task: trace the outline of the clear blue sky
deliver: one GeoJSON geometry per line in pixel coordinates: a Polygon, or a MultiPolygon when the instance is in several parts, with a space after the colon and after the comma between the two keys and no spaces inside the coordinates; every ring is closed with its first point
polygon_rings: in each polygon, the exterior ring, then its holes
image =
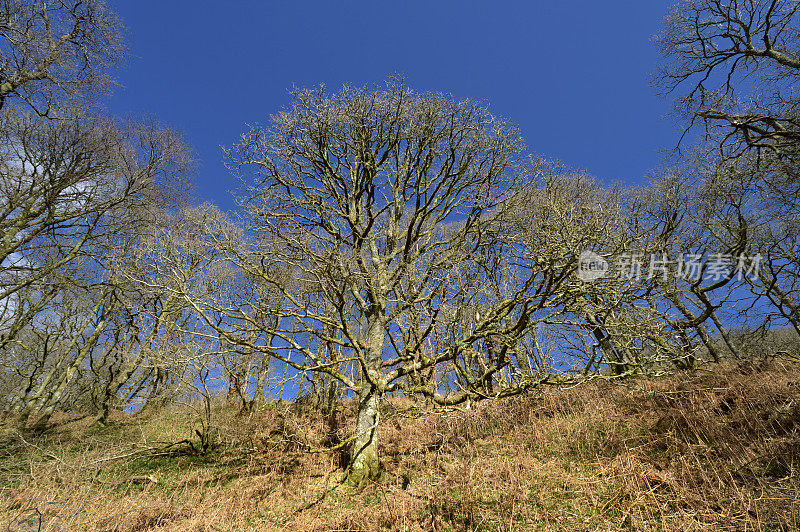
{"type": "Polygon", "coordinates": [[[660,148],[675,146],[680,132],[666,116],[672,105],[648,86],[648,75],[656,69],[657,53],[649,38],[658,31],[671,0],[457,1],[302,1],[110,0],[128,28],[132,58],[118,76],[120,86],[109,101],[114,112],[136,116],[148,112],[183,132],[200,157],[196,192],[200,200],[211,200],[227,210],[234,206],[228,191],[238,186],[223,167],[220,146],[233,144],[249,123],[262,122],[288,102],[287,89],[324,84],[337,90],[344,82],[359,85],[377,83],[395,72],[405,76],[409,85],[418,90],[435,90],[487,101],[493,113],[506,117],[519,125],[531,152],[551,157],[588,170],[605,181],[640,182],[645,172],[661,162],[660,148]]]}

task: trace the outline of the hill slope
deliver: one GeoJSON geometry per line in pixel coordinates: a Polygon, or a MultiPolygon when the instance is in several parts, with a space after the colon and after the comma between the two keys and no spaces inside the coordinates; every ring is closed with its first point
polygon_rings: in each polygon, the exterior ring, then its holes
{"type": "MultiPolygon", "coordinates": [[[[547,389],[519,398],[475,405],[470,410],[424,411],[405,398],[390,400],[381,430],[386,482],[357,491],[341,484],[340,455],[318,451],[329,438],[322,417],[303,405],[271,405],[244,417],[222,403],[214,407],[212,447],[202,454],[195,433],[197,416],[191,406],[135,415],[117,414],[109,428],[91,427],[89,418],[75,420],[64,414],[43,434],[21,434],[6,422],[0,447],[0,530],[204,531],[219,530],[671,530],[713,529],[800,530],[800,365],[776,362],[681,374],[662,380],[634,380],[622,386],[599,381],[569,390],[547,389]]],[[[340,436],[346,436],[353,406],[344,404],[338,420],[340,436]]]]}

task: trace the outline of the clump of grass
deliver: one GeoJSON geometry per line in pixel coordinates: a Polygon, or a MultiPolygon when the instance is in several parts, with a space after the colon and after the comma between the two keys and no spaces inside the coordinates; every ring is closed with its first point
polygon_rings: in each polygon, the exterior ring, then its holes
{"type": "MultiPolygon", "coordinates": [[[[526,396],[475,405],[472,409],[423,410],[410,399],[389,399],[380,432],[387,481],[356,492],[340,483],[343,477],[341,456],[317,451],[330,441],[330,421],[306,405],[269,405],[246,415],[220,400],[214,403],[214,445],[204,454],[189,446],[169,445],[191,439],[196,422],[192,408],[170,408],[140,416],[116,413],[108,428],[93,427],[90,420],[60,415],[43,434],[21,434],[6,426],[0,435],[0,525],[11,530],[193,531],[218,530],[578,530],[583,529],[686,530],[717,529],[800,530],[798,466],[800,459],[800,367],[775,363],[770,366],[735,366],[680,374],[667,379],[626,381],[622,386],[600,381],[569,390],[543,389],[526,396]]],[[[353,426],[355,405],[345,401],[336,420],[340,441],[353,426]]]]}

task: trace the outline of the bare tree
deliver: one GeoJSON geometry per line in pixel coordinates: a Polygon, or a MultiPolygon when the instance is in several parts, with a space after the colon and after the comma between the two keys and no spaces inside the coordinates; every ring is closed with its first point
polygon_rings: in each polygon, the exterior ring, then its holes
{"type": "MultiPolygon", "coordinates": [[[[456,295],[443,287],[481,240],[479,228],[488,226],[487,215],[513,192],[522,144],[515,130],[471,101],[456,102],[442,95],[418,95],[396,83],[382,90],[350,89],[332,96],[322,89],[296,92],[291,108],[275,117],[271,131],[253,128],[229,154],[234,166],[244,172],[256,171],[244,206],[255,234],[256,252],[233,257],[241,269],[282,293],[287,303],[271,333],[286,346],[278,356],[297,369],[326,373],[357,394],[360,405],[353,445],[349,479],[357,484],[381,476],[376,443],[381,397],[399,388],[405,374],[449,360],[483,335],[505,332],[498,324],[523,302],[513,295],[485,316],[481,326],[445,351],[425,360],[413,360],[412,346],[386,345],[397,323],[410,307],[426,306],[434,318],[456,295]],[[324,361],[315,345],[332,345],[342,349],[342,359],[324,361]],[[288,272],[297,281],[287,285],[276,272],[288,272]],[[357,365],[355,376],[341,370],[349,362],[357,365]]],[[[262,328],[248,306],[223,312],[239,327],[262,328]]],[[[470,390],[457,397],[445,397],[428,388],[420,391],[445,404],[466,400],[470,390]]]]}
{"type": "Polygon", "coordinates": [[[7,344],[59,291],[57,280],[81,283],[79,271],[103,275],[108,251],[106,243],[113,242],[113,235],[132,234],[145,225],[150,213],[164,200],[163,192],[174,177],[182,175],[187,166],[186,147],[173,132],[150,124],[120,124],[106,119],[59,121],[43,121],[7,110],[0,119],[0,145],[4,146],[0,159],[0,227],[4,236],[0,244],[0,300],[5,305],[0,336],[0,347],[7,344]]]}
{"type": "Polygon", "coordinates": [[[234,283],[218,298],[196,298],[181,292],[226,344],[239,346],[242,353],[265,352],[301,375],[319,374],[356,396],[359,405],[348,475],[354,485],[381,477],[377,440],[382,398],[396,391],[419,394],[442,406],[517,394],[538,385],[578,379],[585,375],[567,364],[536,363],[546,359],[531,333],[534,324],[571,327],[579,334],[589,333],[603,345],[605,355],[587,365],[613,363],[629,368],[640,366],[644,331],[656,331],[659,325],[633,303],[631,285],[611,280],[591,286],[576,277],[582,246],[610,252],[624,245],[626,230],[614,193],[606,195],[584,175],[561,176],[557,170],[526,159],[516,128],[493,116],[480,104],[436,94],[418,94],[392,81],[383,89],[346,88],[334,95],[322,89],[296,91],[290,107],[273,118],[270,129],[252,128],[229,153],[232,166],[248,184],[241,204],[246,216],[241,230],[221,218],[205,217],[210,248],[223,251],[203,255],[216,258],[211,270],[221,268],[253,283],[234,283]]]}
{"type": "Polygon", "coordinates": [[[1,0],[0,5],[0,110],[9,99],[18,98],[32,110],[41,116],[69,115],[76,111],[82,112],[88,97],[108,87],[111,82],[110,70],[118,64],[123,54],[122,27],[116,15],[100,0],[57,0],[50,2],[39,0],[1,0]]]}
{"type": "Polygon", "coordinates": [[[655,81],[666,90],[685,89],[680,102],[692,123],[698,119],[706,123],[709,134],[721,135],[734,154],[752,148],[795,155],[800,134],[797,112],[797,97],[793,89],[800,73],[800,45],[798,29],[800,3],[795,0],[684,0],[676,5],[668,14],[665,29],[655,38],[666,60],[655,81]]]}
{"type": "Polygon", "coordinates": [[[122,299],[116,264],[119,247],[138,238],[169,196],[163,193],[174,176],[181,176],[187,162],[185,146],[172,131],[157,127],[152,123],[119,123],[104,119],[40,120],[9,109],[2,114],[0,170],[0,224],[4,237],[0,243],[0,349],[10,349],[24,357],[10,363],[15,372],[27,382],[10,409],[17,412],[23,423],[34,413],[45,422],[54,408],[63,404],[66,392],[111,337],[109,328],[122,324],[115,317],[122,299]],[[27,345],[24,338],[43,334],[44,342],[27,345]]]}
{"type": "MultiPolygon", "coordinates": [[[[736,306],[733,292],[745,282],[736,267],[738,263],[729,264],[730,259],[740,260],[748,248],[747,234],[740,231],[731,233],[731,204],[728,196],[721,196],[703,186],[703,178],[693,177],[699,168],[695,166],[687,169],[672,169],[657,173],[652,179],[650,185],[636,190],[631,196],[633,218],[642,228],[639,249],[643,254],[644,267],[652,269],[646,282],[652,301],[661,301],[661,315],[672,331],[668,341],[677,340],[677,347],[684,355],[674,360],[681,367],[695,367],[695,353],[701,345],[713,360],[718,362],[720,357],[715,340],[715,334],[727,339],[724,317],[733,314],[736,306]],[[712,332],[709,327],[716,328],[717,333],[712,332]]],[[[729,350],[738,358],[739,354],[727,341],[729,350]]],[[[750,263],[741,265],[748,271],[750,263]]]]}
{"type": "MultiPolygon", "coordinates": [[[[800,276],[796,231],[800,181],[797,164],[800,145],[800,121],[796,88],[800,73],[800,3],[794,0],[686,0],[675,6],[667,18],[665,30],[656,38],[665,60],[655,80],[665,90],[679,92],[679,105],[689,128],[698,123],[704,125],[705,145],[701,150],[700,167],[691,169],[702,179],[697,189],[703,189],[711,215],[702,239],[723,251],[734,250],[761,255],[763,260],[756,276],[748,278],[756,299],[750,303],[753,308],[760,308],[762,327],[768,327],[773,320],[797,324],[797,289],[800,276]],[[775,311],[765,313],[758,302],[762,297],[771,302],[775,311]]],[[[711,302],[703,302],[707,309],[701,313],[714,320],[716,312],[708,312],[711,302]]],[[[736,352],[736,347],[726,339],[726,347],[736,352]]]]}
{"type": "MultiPolygon", "coordinates": [[[[604,187],[588,174],[557,164],[539,165],[535,179],[506,211],[506,229],[516,232],[522,244],[516,264],[524,264],[535,280],[533,291],[536,295],[535,312],[529,319],[529,324],[557,344],[555,351],[562,353],[558,365],[568,364],[585,376],[607,367],[613,376],[621,377],[650,369],[657,360],[668,360],[674,354],[663,341],[664,331],[658,313],[659,298],[649,292],[641,280],[619,267],[624,256],[641,252],[640,244],[644,228],[634,225],[628,203],[629,191],[615,187],[604,187]],[[578,269],[590,266],[593,260],[604,260],[608,269],[596,278],[587,277],[578,269]]],[[[533,345],[541,347],[542,342],[534,337],[533,345]]]]}

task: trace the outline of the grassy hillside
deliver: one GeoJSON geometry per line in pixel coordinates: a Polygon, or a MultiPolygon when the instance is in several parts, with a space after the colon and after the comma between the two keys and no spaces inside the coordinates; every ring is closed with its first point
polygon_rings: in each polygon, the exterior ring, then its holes
{"type": "MultiPolygon", "coordinates": [[[[244,417],[222,402],[214,408],[213,448],[199,452],[197,414],[190,406],[136,415],[116,414],[110,427],[91,427],[91,418],[57,417],[46,433],[22,434],[6,422],[0,443],[0,530],[205,531],[238,530],[690,530],[695,529],[800,530],[800,364],[780,361],[679,374],[666,380],[635,380],[619,386],[601,381],[569,390],[545,389],[520,398],[474,405],[471,410],[427,411],[409,400],[390,400],[381,430],[386,482],[357,491],[341,484],[340,455],[318,451],[329,438],[323,418],[303,405],[271,405],[244,417]]],[[[344,404],[339,418],[340,436],[345,437],[353,417],[352,405],[344,404]]]]}

